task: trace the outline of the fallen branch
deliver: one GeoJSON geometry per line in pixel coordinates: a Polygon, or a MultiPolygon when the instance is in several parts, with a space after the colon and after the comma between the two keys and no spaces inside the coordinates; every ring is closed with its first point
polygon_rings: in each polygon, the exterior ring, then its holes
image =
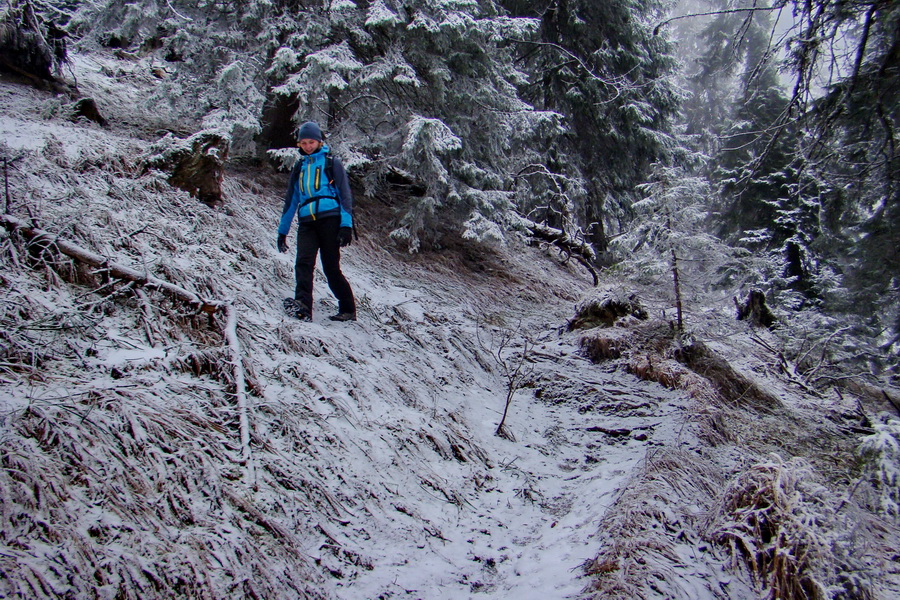
{"type": "Polygon", "coordinates": [[[520,217],[524,225],[535,238],[551,243],[569,256],[573,257],[589,271],[592,276],[594,286],[599,285],[599,277],[592,263],[597,258],[593,249],[588,243],[575,239],[563,230],[553,228],[545,224],[538,223],[524,217],[520,217]]]}
{"type": "Polygon", "coordinates": [[[234,373],[236,402],[239,410],[239,422],[241,442],[241,464],[245,465],[252,472],[250,449],[250,438],[247,399],[245,389],[245,377],[239,340],[237,334],[237,312],[231,302],[225,305],[226,322],[224,333],[230,352],[230,357],[234,373]]]}
{"type": "Polygon", "coordinates": [[[189,290],[128,267],[111,262],[105,257],[67,241],[47,231],[31,226],[22,220],[4,213],[0,217],[0,221],[9,231],[18,231],[28,242],[41,243],[54,246],[63,254],[85,264],[105,270],[112,277],[134,282],[144,287],[160,290],[196,308],[201,312],[212,314],[224,310],[225,302],[204,299],[189,290]]]}
{"type": "Polygon", "coordinates": [[[232,303],[204,299],[189,290],[125,266],[119,265],[98,254],[90,251],[39,228],[30,226],[26,222],[4,213],[0,221],[8,230],[17,232],[31,243],[38,243],[57,248],[61,253],[79,262],[103,269],[109,276],[134,283],[139,286],[135,291],[142,308],[148,340],[153,345],[154,337],[149,324],[152,320],[152,312],[147,298],[141,288],[157,289],[206,313],[210,314],[225,311],[226,321],[223,333],[229,349],[234,378],[236,400],[239,412],[241,447],[240,464],[247,466],[249,471],[248,482],[253,482],[248,409],[246,394],[246,383],[239,340],[237,334],[237,312],[232,303]]]}
{"type": "Polygon", "coordinates": [[[148,342],[151,347],[157,347],[159,337],[159,333],[155,325],[155,320],[153,314],[153,310],[147,295],[141,288],[137,288],[133,291],[138,300],[142,313],[144,329],[148,342]]]}

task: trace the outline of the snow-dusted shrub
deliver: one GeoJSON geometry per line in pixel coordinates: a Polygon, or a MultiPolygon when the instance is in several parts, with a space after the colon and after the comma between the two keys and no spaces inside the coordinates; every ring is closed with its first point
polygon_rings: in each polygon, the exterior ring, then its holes
{"type": "Polygon", "coordinates": [[[694,600],[698,597],[696,589],[684,589],[675,575],[676,568],[685,561],[679,554],[679,541],[694,537],[702,523],[697,516],[708,508],[722,482],[722,475],[714,465],[694,453],[670,449],[649,457],[645,466],[625,487],[625,492],[608,511],[600,523],[597,537],[605,542],[597,556],[584,564],[585,572],[592,579],[583,597],[592,600],[659,598],[694,600]]]}
{"type": "MultiPolygon", "coordinates": [[[[738,475],[726,488],[718,508],[712,513],[707,538],[728,549],[736,569],[746,569],[755,584],[768,600],[823,600],[832,598],[842,577],[839,571],[846,560],[838,543],[838,525],[833,511],[830,492],[816,483],[817,477],[809,463],[799,457],[786,461],[773,454],[769,460],[752,466],[738,475]]],[[[868,598],[863,589],[850,597],[868,598]]]]}
{"type": "MultiPolygon", "coordinates": [[[[705,224],[709,217],[711,191],[707,180],[692,175],[689,169],[656,164],[652,176],[652,181],[638,187],[644,198],[634,203],[633,208],[636,217],[633,228],[612,241],[611,248],[622,256],[622,268],[638,281],[657,288],[657,293],[664,294],[668,305],[682,312],[682,304],[700,304],[701,297],[709,299],[745,281],[752,267],[746,263],[745,252],[731,247],[707,231],[705,224]],[[663,281],[673,282],[663,286],[663,281]]],[[[687,160],[701,164],[700,157],[688,155],[687,160]]]]}
{"type": "Polygon", "coordinates": [[[858,453],[863,462],[864,471],[879,494],[879,508],[885,514],[900,520],[900,421],[894,418],[885,418],[883,422],[874,425],[875,433],[869,436],[864,437],[858,449],[858,453]]]}

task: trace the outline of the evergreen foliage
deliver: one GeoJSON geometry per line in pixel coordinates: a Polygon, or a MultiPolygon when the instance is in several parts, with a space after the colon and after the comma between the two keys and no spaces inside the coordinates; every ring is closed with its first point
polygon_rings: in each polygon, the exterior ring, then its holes
{"type": "MultiPolygon", "coordinates": [[[[100,44],[131,58],[151,57],[162,73],[156,93],[145,98],[148,132],[174,125],[183,137],[202,130],[221,130],[231,138],[231,160],[266,159],[283,167],[294,159],[291,130],[302,120],[319,120],[332,146],[369,195],[385,193],[398,178],[414,184],[398,208],[390,238],[410,251],[440,246],[445,235],[471,240],[500,240],[523,225],[517,214],[593,244],[600,262],[611,263],[614,253],[649,235],[649,228],[685,202],[706,219],[682,225],[691,240],[720,238],[747,251],[766,268],[748,270],[767,282],[771,300],[781,299],[781,308],[822,310],[829,319],[848,312],[860,333],[876,340],[895,357],[900,350],[898,161],[896,133],[900,120],[900,8],[883,0],[863,0],[857,3],[721,0],[690,3],[709,17],[697,44],[700,58],[686,82],[688,103],[674,81],[676,65],[665,22],[670,2],[559,0],[332,0],[315,4],[293,0],[141,0],[125,4],[108,0],[75,0],[34,6],[65,27],[71,40],[84,47],[100,44]],[[679,117],[693,147],[709,158],[687,166],[680,162],[679,117]],[[670,190],[696,188],[704,177],[717,193],[672,200],[670,190]],[[662,191],[677,170],[687,179],[662,191]],[[650,197],[661,211],[647,220],[650,197]]],[[[721,275],[703,271],[697,285],[713,284],[721,275]]],[[[745,281],[732,273],[720,281],[745,281]]]]}
{"type": "Polygon", "coordinates": [[[769,6],[755,2],[721,2],[692,7],[708,17],[692,75],[685,81],[693,97],[685,107],[686,130],[711,157],[707,172],[719,190],[713,210],[716,231],[731,243],[740,243],[767,261],[767,287],[785,309],[815,308],[832,317],[848,313],[857,334],[882,336],[883,348],[896,353],[899,296],[896,284],[898,258],[894,208],[897,204],[895,129],[900,120],[896,63],[898,10],[889,3],[773,2],[769,6]]]}
{"type": "MultiPolygon", "coordinates": [[[[645,181],[653,163],[666,156],[674,144],[670,134],[671,122],[680,98],[671,76],[674,68],[671,46],[664,37],[652,35],[652,22],[662,16],[667,3],[615,1],[598,3],[585,0],[526,2],[506,0],[502,3],[513,13],[541,18],[541,40],[526,42],[522,55],[530,72],[538,74],[525,89],[528,100],[537,106],[566,115],[568,129],[542,160],[550,173],[564,172],[583,181],[569,197],[575,199],[577,220],[590,226],[591,238],[597,250],[606,251],[610,235],[618,233],[628,221],[631,202],[636,199],[635,186],[645,181]]],[[[539,201],[530,208],[543,208],[540,217],[555,226],[552,213],[566,216],[568,207],[548,205],[545,209],[539,201]]]]}

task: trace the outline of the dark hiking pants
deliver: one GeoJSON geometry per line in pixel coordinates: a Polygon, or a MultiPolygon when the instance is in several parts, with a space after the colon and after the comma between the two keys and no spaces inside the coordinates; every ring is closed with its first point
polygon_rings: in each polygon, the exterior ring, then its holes
{"type": "Polygon", "coordinates": [[[338,242],[338,233],[340,226],[340,216],[333,216],[312,221],[299,223],[297,239],[297,251],[295,267],[296,284],[295,299],[303,304],[311,310],[313,305],[313,292],[314,272],[317,254],[321,254],[322,268],[331,291],[339,302],[338,313],[355,313],[355,302],[351,286],[340,269],[340,248],[338,242]]]}

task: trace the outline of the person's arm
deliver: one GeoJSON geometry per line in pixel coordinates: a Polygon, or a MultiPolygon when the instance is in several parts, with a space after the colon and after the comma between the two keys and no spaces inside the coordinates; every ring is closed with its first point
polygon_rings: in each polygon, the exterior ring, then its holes
{"type": "Polygon", "coordinates": [[[292,170],[286,192],[283,205],[282,214],[278,229],[279,235],[286,235],[289,233],[293,219],[298,207],[299,199],[295,193],[296,182],[299,176],[299,170],[302,161],[298,161],[292,170]]]}
{"type": "Polygon", "coordinates": [[[339,201],[341,209],[341,227],[346,227],[351,228],[353,225],[353,199],[349,184],[349,180],[346,172],[338,157],[333,157],[333,169],[334,185],[339,194],[339,201]]]}

